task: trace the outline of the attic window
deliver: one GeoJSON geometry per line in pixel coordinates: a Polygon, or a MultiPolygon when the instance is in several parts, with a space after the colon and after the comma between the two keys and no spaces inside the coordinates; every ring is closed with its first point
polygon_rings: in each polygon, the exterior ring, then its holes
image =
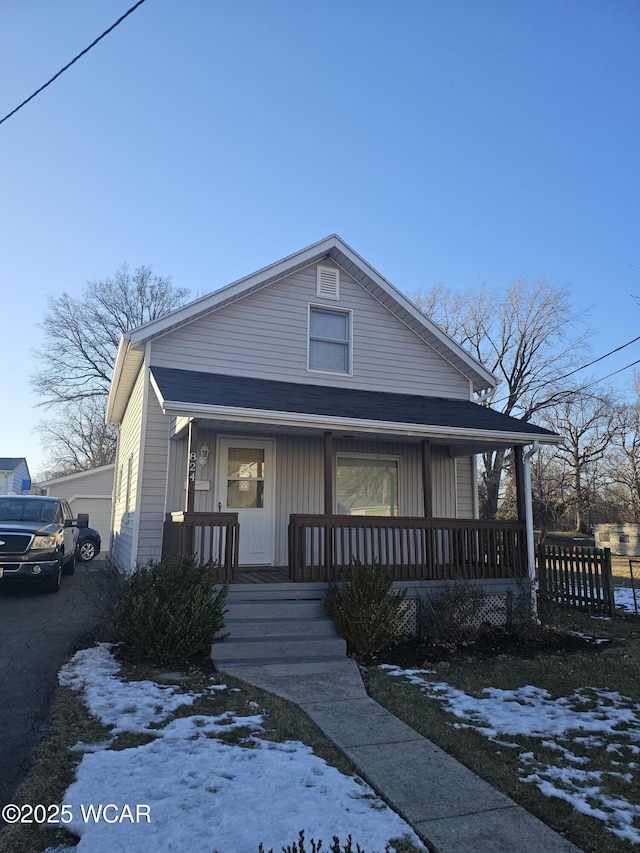
{"type": "Polygon", "coordinates": [[[337,269],[317,266],[317,297],[322,298],[335,300],[339,299],[339,272],[337,269]]]}
{"type": "Polygon", "coordinates": [[[326,371],[336,373],[351,374],[351,314],[348,312],[310,306],[309,319],[308,370],[326,371]]]}

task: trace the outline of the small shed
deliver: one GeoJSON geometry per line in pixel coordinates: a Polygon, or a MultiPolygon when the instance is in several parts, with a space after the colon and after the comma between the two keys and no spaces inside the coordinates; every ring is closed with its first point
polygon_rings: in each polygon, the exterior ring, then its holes
{"type": "Polygon", "coordinates": [[[594,530],[596,548],[609,548],[613,555],[634,557],[632,556],[640,556],[640,524],[626,522],[596,524],[594,530]]]}
{"type": "Polygon", "coordinates": [[[11,494],[21,495],[30,493],[31,487],[31,479],[27,463],[25,458],[9,458],[5,457],[0,459],[0,494],[4,495],[11,494]]]}
{"type": "Polygon", "coordinates": [[[102,553],[108,552],[110,545],[112,501],[115,463],[60,477],[37,484],[46,495],[67,499],[75,518],[80,513],[87,513],[89,517],[89,526],[99,531],[102,542],[102,553]]]}

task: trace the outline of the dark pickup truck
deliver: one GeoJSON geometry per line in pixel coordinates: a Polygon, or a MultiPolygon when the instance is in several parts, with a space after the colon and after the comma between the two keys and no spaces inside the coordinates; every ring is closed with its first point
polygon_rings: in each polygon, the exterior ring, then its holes
{"type": "Polygon", "coordinates": [[[49,592],[58,592],[62,574],[73,574],[75,570],[75,559],[79,528],[88,526],[88,516],[80,516],[74,520],[68,503],[63,499],[31,495],[25,496],[0,496],[0,585],[9,582],[36,582],[49,592]]]}

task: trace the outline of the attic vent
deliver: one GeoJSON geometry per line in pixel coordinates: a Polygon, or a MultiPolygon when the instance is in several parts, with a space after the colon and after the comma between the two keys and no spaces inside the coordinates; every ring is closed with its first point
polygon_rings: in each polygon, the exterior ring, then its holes
{"type": "Polygon", "coordinates": [[[336,269],[317,266],[317,297],[336,300],[339,299],[339,271],[336,269]]]}

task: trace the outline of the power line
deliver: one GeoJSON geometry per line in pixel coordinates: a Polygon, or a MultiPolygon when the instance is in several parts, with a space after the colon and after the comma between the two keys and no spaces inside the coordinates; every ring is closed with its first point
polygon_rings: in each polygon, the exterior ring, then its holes
{"type": "Polygon", "coordinates": [[[0,125],[11,117],[52,83],[99,42],[112,31],[146,0],[139,0],[133,6],[122,15],[119,19],[69,62],[44,84],[20,104],[0,120],[0,125]]]}
{"type": "MultiPolygon", "coordinates": [[[[554,382],[561,381],[595,364],[635,343],[640,340],[640,336],[637,337],[624,344],[619,346],[597,358],[580,366],[572,370],[567,373],[553,379],[554,382]]],[[[636,365],[640,364],[640,360],[637,360],[624,367],[617,370],[603,377],[594,380],[578,389],[580,391],[584,390],[592,385],[605,380],[636,365]]],[[[544,381],[528,389],[528,391],[536,391],[549,384],[549,381],[544,381]]],[[[491,401],[493,405],[509,400],[510,395],[491,401]]]]}

